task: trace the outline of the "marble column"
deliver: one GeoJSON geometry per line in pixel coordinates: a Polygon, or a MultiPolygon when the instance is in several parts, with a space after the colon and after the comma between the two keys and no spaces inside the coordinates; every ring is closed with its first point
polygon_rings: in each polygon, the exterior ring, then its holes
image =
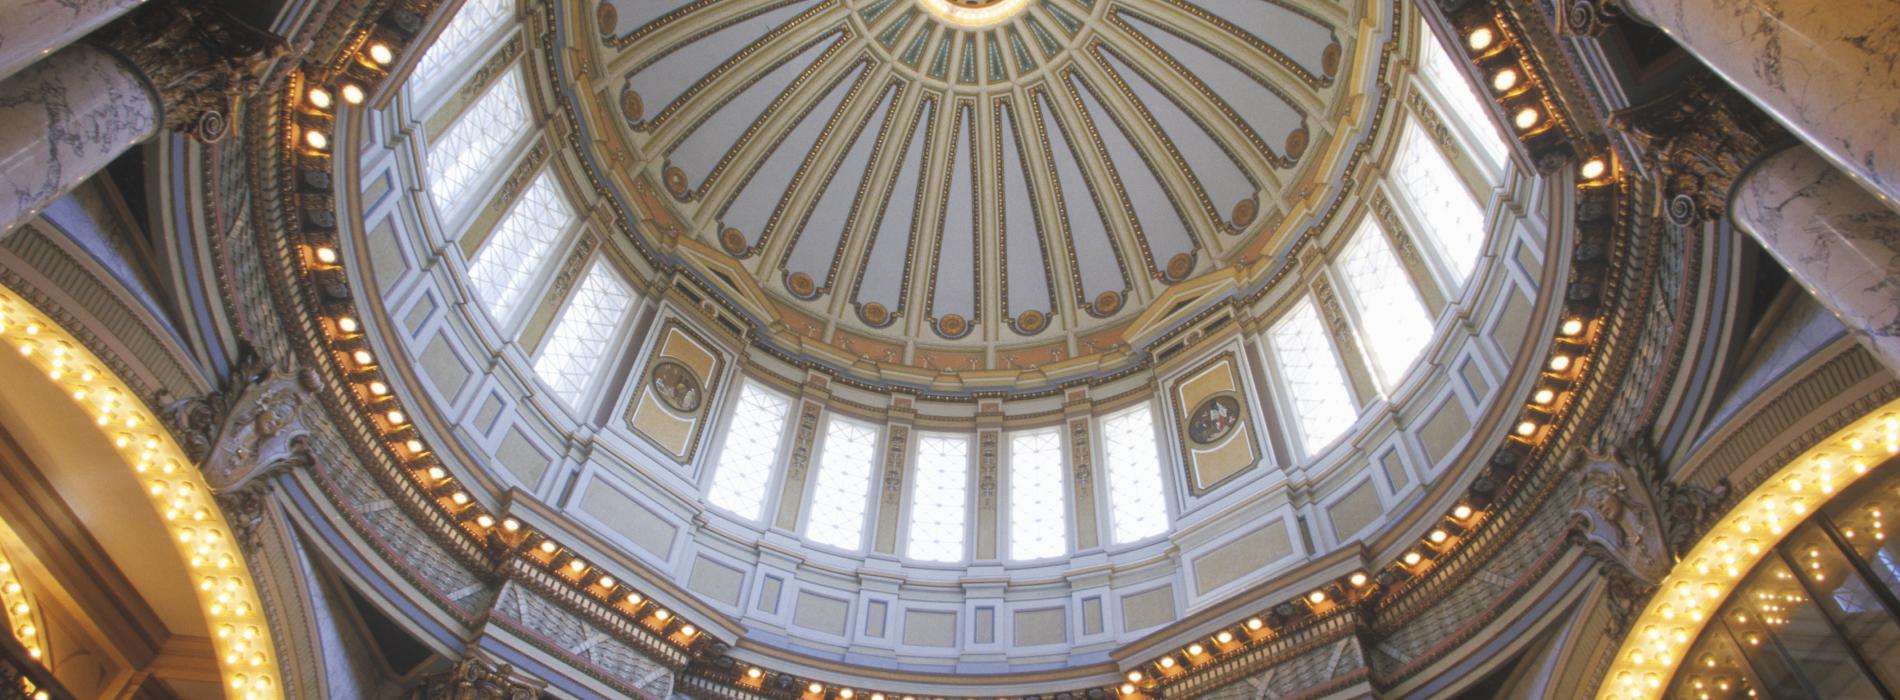
{"type": "Polygon", "coordinates": [[[1900,216],[1810,147],[1798,145],[1768,156],[1741,177],[1730,200],[1734,225],[1757,239],[1790,272],[1793,279],[1806,288],[1891,370],[1900,373],[1900,216]]]}
{"type": "Polygon", "coordinates": [[[1900,0],[1841,0],[1790,2],[1783,0],[1619,0],[1626,10],[1662,29],[1780,123],[1892,204],[1900,199],[1900,140],[1893,137],[1894,126],[1900,123],[1900,0]]]}
{"type": "Polygon", "coordinates": [[[0,78],[11,76],[36,61],[71,43],[144,2],[144,0],[0,0],[0,78]]]}
{"type": "Polygon", "coordinates": [[[8,193],[0,199],[0,237],[4,235],[130,148],[157,133],[162,112],[157,95],[134,67],[121,58],[97,47],[81,44],[67,47],[0,82],[0,169],[0,179],[8,193]]]}

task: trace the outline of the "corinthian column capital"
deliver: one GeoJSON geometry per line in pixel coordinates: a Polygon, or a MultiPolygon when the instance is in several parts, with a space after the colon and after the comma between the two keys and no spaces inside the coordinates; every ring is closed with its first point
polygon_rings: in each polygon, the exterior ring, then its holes
{"type": "Polygon", "coordinates": [[[162,105],[164,126],[205,142],[216,142],[226,135],[239,98],[258,88],[269,65],[288,51],[282,38],[244,23],[209,0],[175,0],[148,4],[100,30],[90,40],[121,55],[138,69],[156,92],[162,105]]]}

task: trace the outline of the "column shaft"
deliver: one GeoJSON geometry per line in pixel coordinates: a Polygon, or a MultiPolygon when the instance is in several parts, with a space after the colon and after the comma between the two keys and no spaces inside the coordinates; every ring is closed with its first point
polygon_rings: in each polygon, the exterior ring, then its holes
{"type": "Polygon", "coordinates": [[[1767,158],[1746,173],[1735,189],[1732,202],[1733,224],[1755,238],[1790,271],[1792,277],[1831,311],[1890,369],[1900,373],[1900,217],[1810,147],[1795,146],[1767,158]]]}
{"type": "Polygon", "coordinates": [[[72,45],[0,82],[0,169],[0,177],[9,193],[0,199],[0,237],[104,167],[131,146],[157,133],[161,112],[158,99],[133,66],[105,51],[88,45],[72,45]]]}
{"type": "Polygon", "coordinates": [[[1622,0],[1632,13],[1655,24],[1799,137],[1890,202],[1900,199],[1900,140],[1892,137],[1891,130],[1900,118],[1900,0],[1834,0],[1827,2],[1784,2],[1780,0],[1622,0]]]}
{"type": "Polygon", "coordinates": [[[38,60],[82,37],[140,4],[142,0],[0,0],[0,78],[11,76],[38,60]]]}

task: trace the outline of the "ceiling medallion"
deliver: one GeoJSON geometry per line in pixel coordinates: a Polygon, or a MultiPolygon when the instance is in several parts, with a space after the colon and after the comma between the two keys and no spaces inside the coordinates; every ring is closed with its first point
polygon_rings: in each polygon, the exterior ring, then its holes
{"type": "Polygon", "coordinates": [[[1042,330],[1047,322],[1047,316],[1039,310],[1032,310],[1021,313],[1016,319],[1014,324],[1017,331],[1024,334],[1033,334],[1042,330]]]}
{"type": "Polygon", "coordinates": [[[885,306],[876,302],[869,302],[860,307],[859,312],[861,319],[871,326],[880,327],[887,325],[892,321],[892,316],[885,306]]]}
{"type": "Polygon", "coordinates": [[[1169,281],[1176,282],[1186,278],[1193,271],[1194,261],[1193,256],[1187,253],[1178,253],[1169,259],[1164,272],[1169,281]]]}
{"type": "Polygon", "coordinates": [[[963,317],[957,314],[948,314],[935,320],[935,326],[938,333],[947,338],[957,338],[962,336],[969,330],[967,322],[963,317]]]}
{"type": "Polygon", "coordinates": [[[639,123],[643,117],[644,107],[643,101],[637,91],[630,88],[622,90],[620,97],[620,107],[624,119],[631,123],[639,123]]]}
{"type": "Polygon", "coordinates": [[[1286,137],[1285,144],[1285,149],[1287,157],[1292,160],[1299,160],[1308,146],[1308,133],[1306,127],[1302,126],[1291,130],[1286,137]]]}
{"type": "Polygon", "coordinates": [[[1342,47],[1336,39],[1323,49],[1321,60],[1321,67],[1326,76],[1330,77],[1336,74],[1342,54],[1342,47]]]}
{"type": "Polygon", "coordinates": [[[1122,307],[1123,299],[1120,293],[1111,290],[1105,291],[1098,295],[1091,306],[1091,311],[1098,316],[1112,315],[1122,307]]]}
{"type": "Polygon", "coordinates": [[[1258,205],[1252,197],[1238,201],[1233,207],[1231,213],[1231,223],[1237,229],[1243,229],[1252,223],[1258,214],[1258,205]]]}
{"type": "Polygon", "coordinates": [[[1029,0],[917,0],[918,4],[939,18],[962,27],[985,27],[1008,20],[1019,13],[1029,4],[1029,0]]]}
{"type": "Polygon", "coordinates": [[[793,272],[786,278],[786,286],[794,295],[804,299],[809,299],[814,296],[816,289],[813,279],[806,272],[793,272]]]}
{"type": "Polygon", "coordinates": [[[603,33],[610,32],[617,24],[617,9],[611,2],[604,0],[597,7],[596,23],[603,33]]]}
{"type": "Polygon", "coordinates": [[[677,197],[682,197],[688,192],[689,184],[686,176],[682,169],[677,166],[667,166],[664,172],[664,182],[668,192],[677,197]]]}
{"type": "Polygon", "coordinates": [[[747,244],[743,234],[736,228],[727,227],[721,232],[719,239],[721,246],[727,253],[736,257],[745,255],[747,248],[747,244]]]}

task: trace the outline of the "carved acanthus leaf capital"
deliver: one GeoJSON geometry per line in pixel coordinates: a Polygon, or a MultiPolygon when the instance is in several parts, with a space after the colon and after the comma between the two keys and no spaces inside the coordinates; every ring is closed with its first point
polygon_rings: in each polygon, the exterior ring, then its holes
{"type": "Polygon", "coordinates": [[[210,0],[173,0],[147,4],[97,32],[92,39],[126,58],[144,74],[158,94],[167,128],[186,133],[203,142],[215,142],[227,135],[239,100],[259,87],[270,64],[288,52],[283,39],[249,25],[210,0]]]}
{"type": "Polygon", "coordinates": [[[1685,80],[1681,89],[1642,106],[1633,107],[1611,116],[1612,127],[1627,133],[1640,150],[1648,170],[1657,181],[1666,213],[1677,225],[1722,218],[1735,181],[1747,167],[1789,137],[1775,121],[1717,77],[1705,71],[1685,80]]]}
{"type": "Polygon", "coordinates": [[[492,664],[482,659],[471,656],[457,661],[449,671],[426,677],[407,695],[408,700],[534,700],[541,695],[537,685],[532,679],[518,675],[513,667],[507,664],[492,664]]]}

